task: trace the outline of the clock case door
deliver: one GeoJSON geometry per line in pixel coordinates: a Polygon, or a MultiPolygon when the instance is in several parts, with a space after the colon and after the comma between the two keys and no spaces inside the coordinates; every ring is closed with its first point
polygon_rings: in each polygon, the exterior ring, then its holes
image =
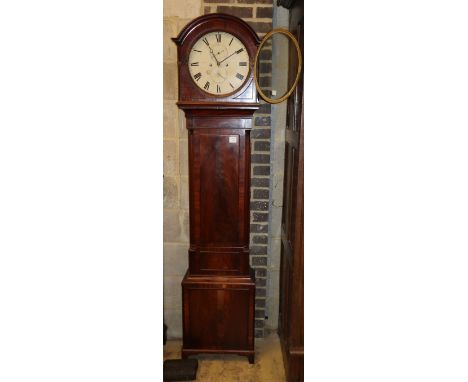
{"type": "Polygon", "coordinates": [[[255,280],[249,265],[250,197],[250,136],[253,114],[259,106],[253,75],[253,60],[260,40],[251,27],[243,21],[233,16],[221,14],[211,14],[197,18],[187,25],[173,41],[178,45],[179,85],[179,108],[184,109],[188,129],[190,229],[189,268],[182,282],[183,298],[183,340],[182,357],[199,353],[234,353],[248,356],[251,363],[254,358],[254,324],[255,280]],[[217,97],[199,89],[191,79],[187,64],[190,49],[197,40],[207,33],[214,31],[225,31],[234,35],[242,41],[248,50],[251,68],[245,82],[235,93],[217,97]]]}

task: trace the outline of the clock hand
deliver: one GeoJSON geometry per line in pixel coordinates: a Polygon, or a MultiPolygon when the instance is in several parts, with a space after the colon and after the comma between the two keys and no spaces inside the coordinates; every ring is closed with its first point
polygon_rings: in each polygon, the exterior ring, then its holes
{"type": "Polygon", "coordinates": [[[241,53],[240,52],[244,49],[239,49],[239,50],[234,52],[230,55],[218,63],[220,64],[235,54],[241,53]]]}
{"type": "Polygon", "coordinates": [[[216,58],[216,56],[215,56],[211,47],[209,47],[210,52],[213,57],[215,60],[218,67],[219,67],[220,63],[216,58]]]}

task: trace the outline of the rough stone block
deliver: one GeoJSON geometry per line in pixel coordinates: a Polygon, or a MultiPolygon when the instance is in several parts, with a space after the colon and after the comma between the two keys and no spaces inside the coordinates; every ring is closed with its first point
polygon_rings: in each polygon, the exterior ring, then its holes
{"type": "Polygon", "coordinates": [[[167,18],[165,17],[163,21],[163,62],[177,62],[177,52],[176,45],[171,39],[172,37],[176,37],[177,33],[177,19],[173,18],[167,18]]]}
{"type": "Polygon", "coordinates": [[[178,208],[179,204],[179,183],[177,177],[173,177],[165,176],[163,182],[163,204],[164,208],[178,208]]]}
{"type": "Polygon", "coordinates": [[[164,138],[177,138],[178,136],[179,125],[178,116],[178,109],[175,101],[172,100],[168,101],[163,101],[163,132],[164,138]]]}
{"type": "Polygon", "coordinates": [[[169,309],[164,311],[164,316],[163,318],[165,323],[168,327],[167,332],[167,339],[182,339],[182,310],[171,310],[169,309]]]}
{"type": "Polygon", "coordinates": [[[181,282],[184,276],[164,276],[164,309],[167,310],[182,310],[182,291],[181,282]]]}
{"type": "Polygon", "coordinates": [[[165,242],[171,242],[188,243],[189,239],[189,229],[188,225],[189,221],[188,216],[188,211],[184,210],[164,209],[163,226],[163,238],[165,242]]]}
{"type": "Polygon", "coordinates": [[[188,268],[188,254],[189,242],[185,243],[164,243],[163,248],[163,268],[164,276],[176,276],[183,277],[183,276],[188,268]]]}
{"type": "Polygon", "coordinates": [[[202,8],[203,0],[188,0],[180,1],[164,0],[163,11],[164,17],[175,16],[182,18],[189,18],[191,19],[201,15],[203,7],[202,8]]]}
{"type": "Polygon", "coordinates": [[[179,32],[186,26],[193,20],[190,18],[180,18],[178,21],[178,28],[177,33],[181,33],[179,32]]]}
{"type": "Polygon", "coordinates": [[[179,171],[180,175],[188,176],[188,141],[184,139],[180,139],[182,140],[179,140],[179,171]]]}
{"type": "Polygon", "coordinates": [[[180,207],[186,209],[190,208],[189,207],[189,191],[188,176],[181,176],[180,179],[180,207]]]}
{"type": "Polygon", "coordinates": [[[178,142],[174,140],[164,140],[163,149],[163,170],[165,175],[178,175],[178,142]]]}
{"type": "Polygon", "coordinates": [[[177,63],[163,63],[163,82],[164,100],[172,100],[176,101],[178,98],[178,82],[177,63]]]}
{"type": "Polygon", "coordinates": [[[179,131],[179,137],[183,139],[187,139],[188,137],[188,132],[186,128],[186,118],[184,113],[183,110],[179,109],[178,113],[179,131]]]}

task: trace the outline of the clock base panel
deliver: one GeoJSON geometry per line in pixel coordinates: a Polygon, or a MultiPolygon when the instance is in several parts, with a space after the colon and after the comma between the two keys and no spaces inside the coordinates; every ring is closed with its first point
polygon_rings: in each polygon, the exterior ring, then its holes
{"type": "Polygon", "coordinates": [[[252,276],[234,277],[192,276],[187,273],[182,282],[183,300],[183,340],[182,357],[185,358],[190,355],[206,353],[236,354],[248,357],[250,363],[254,363],[254,315],[255,293],[255,282],[252,276]]]}

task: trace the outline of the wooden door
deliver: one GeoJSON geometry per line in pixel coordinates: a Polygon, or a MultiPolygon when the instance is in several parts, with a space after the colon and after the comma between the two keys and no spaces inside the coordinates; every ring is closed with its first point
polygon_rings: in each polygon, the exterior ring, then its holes
{"type": "MultiPolygon", "coordinates": [[[[285,134],[285,158],[284,181],[282,225],[280,288],[279,333],[280,336],[287,378],[289,382],[304,381],[304,376],[303,368],[304,344],[303,338],[304,334],[304,292],[303,287],[304,273],[303,226],[304,186],[303,179],[304,175],[303,124],[303,76],[301,76],[298,86],[287,102],[287,124],[285,134]]],[[[290,31],[296,36],[303,52],[303,26],[304,22],[303,7],[303,1],[296,1],[290,12],[290,31]]],[[[289,81],[291,84],[295,77],[297,62],[295,49],[290,43],[289,66],[289,81]]]]}

